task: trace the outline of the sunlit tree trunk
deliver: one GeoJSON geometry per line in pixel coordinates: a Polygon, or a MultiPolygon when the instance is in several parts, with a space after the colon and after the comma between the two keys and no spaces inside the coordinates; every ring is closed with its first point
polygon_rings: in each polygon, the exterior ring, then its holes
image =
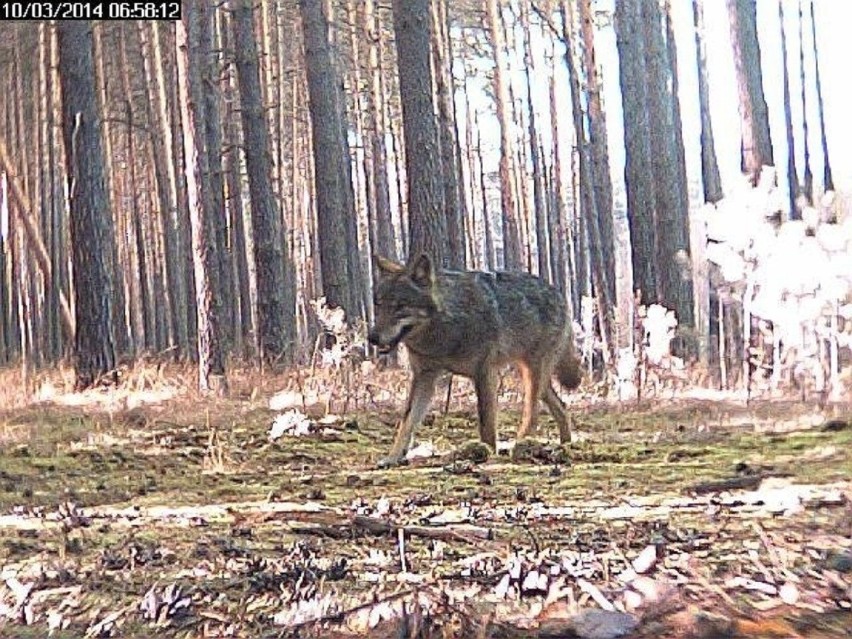
{"type": "MultiPolygon", "coordinates": [[[[154,225],[157,233],[162,239],[162,273],[159,278],[163,285],[163,303],[157,305],[166,316],[161,318],[158,312],[158,326],[165,321],[164,326],[158,328],[158,333],[165,332],[164,343],[173,346],[177,345],[175,320],[177,315],[174,308],[174,286],[179,278],[175,278],[176,264],[171,263],[174,239],[169,223],[171,210],[175,205],[170,195],[166,164],[172,159],[166,156],[162,131],[158,121],[158,113],[150,100],[145,105],[147,120],[150,128],[148,161],[154,176],[158,217],[154,225]]],[[[144,73],[144,80],[148,99],[152,98],[156,86],[156,82],[152,56],[150,51],[149,26],[139,21],[136,25],[140,56],[144,73]]],[[[165,344],[159,344],[160,349],[165,344]]]]}
{"type": "Polygon", "coordinates": [[[742,168],[751,178],[752,182],[756,184],[763,166],[774,166],[768,115],[768,108],[764,97],[760,48],[757,31],[756,8],[756,0],[727,0],[727,4],[738,89],[741,122],[742,142],[742,168]]]}
{"type": "Polygon", "coordinates": [[[149,351],[157,349],[154,310],[154,303],[151,297],[151,289],[162,290],[162,286],[157,287],[153,282],[152,263],[148,251],[152,243],[145,236],[146,216],[143,212],[140,201],[147,196],[146,189],[138,189],[141,181],[140,169],[144,170],[144,164],[140,165],[146,158],[136,143],[136,123],[133,105],[133,90],[129,73],[131,68],[128,56],[128,34],[124,24],[118,26],[120,30],[119,55],[120,67],[119,71],[122,90],[124,97],[125,131],[124,140],[128,159],[126,173],[130,196],[129,215],[126,222],[128,230],[128,235],[133,244],[128,243],[127,252],[135,266],[134,272],[139,276],[130,278],[131,284],[130,291],[133,297],[128,305],[131,310],[130,322],[134,329],[134,347],[137,353],[141,350],[149,351]]]}
{"type": "Polygon", "coordinates": [[[189,207],[193,267],[197,315],[197,337],[199,380],[199,388],[202,392],[217,391],[223,393],[228,391],[215,304],[213,300],[214,289],[210,274],[215,268],[214,242],[209,224],[205,220],[206,212],[202,192],[202,169],[199,145],[203,143],[203,125],[199,113],[204,98],[200,85],[202,71],[195,66],[199,60],[190,54],[190,50],[197,50],[204,19],[198,4],[205,0],[190,0],[183,8],[183,19],[176,24],[176,51],[179,101],[183,132],[184,165],[186,170],[186,189],[189,207]]]}
{"type": "Polygon", "coordinates": [[[805,47],[803,33],[803,24],[804,20],[802,0],[798,2],[798,25],[800,76],[801,96],[803,145],[804,157],[804,178],[802,188],[802,192],[808,204],[813,204],[813,176],[811,164],[809,133],[809,121],[807,99],[807,81],[805,69],[805,47]]]}
{"type": "Polygon", "coordinates": [[[562,4],[563,40],[566,46],[565,58],[568,69],[571,92],[573,122],[577,141],[578,152],[579,204],[579,216],[584,224],[584,230],[580,231],[580,242],[584,245],[582,250],[588,250],[590,261],[590,277],[594,290],[599,312],[600,337],[603,342],[604,361],[608,364],[611,359],[612,325],[610,314],[613,306],[610,290],[609,279],[614,277],[614,272],[607,272],[604,260],[603,238],[601,233],[600,214],[594,194],[593,164],[581,104],[581,91],[573,44],[573,22],[569,6],[562,4]]]}
{"type": "Polygon", "coordinates": [[[787,43],[783,5],[783,0],[778,0],[779,27],[783,74],[783,96],[785,120],[785,128],[787,148],[787,172],[789,204],[789,215],[791,219],[801,219],[801,213],[798,209],[796,201],[799,190],[792,116],[790,87],[789,82],[789,68],[787,43]]]}
{"type": "Polygon", "coordinates": [[[810,0],[810,14],[811,20],[813,52],[815,68],[815,80],[820,126],[820,136],[824,162],[824,172],[823,179],[825,191],[834,191],[834,187],[831,164],[828,149],[825,125],[824,109],[819,60],[817,33],[813,0],[810,0]]]}
{"type": "Polygon", "coordinates": [[[549,282],[553,282],[553,275],[550,268],[550,258],[551,246],[547,218],[547,207],[544,195],[543,159],[540,152],[540,135],[534,106],[532,77],[535,76],[535,61],[533,56],[529,17],[530,9],[528,0],[523,0],[520,5],[520,21],[523,25],[523,40],[525,75],[527,98],[528,142],[532,171],[533,200],[537,257],[537,271],[539,276],[549,282]]]}
{"type": "Polygon", "coordinates": [[[579,7],[580,32],[583,44],[581,51],[586,81],[585,91],[588,113],[588,141],[590,149],[591,175],[594,186],[594,196],[599,223],[601,244],[600,249],[602,266],[606,275],[605,282],[609,299],[614,301],[616,292],[615,253],[615,233],[614,229],[612,184],[609,163],[608,140],[605,115],[601,98],[601,80],[598,73],[594,36],[594,17],[590,0],[581,0],[579,7]]]}
{"type": "Polygon", "coordinates": [[[230,271],[230,252],[227,240],[227,224],[224,201],[224,182],[222,166],[222,133],[219,92],[221,69],[219,61],[221,50],[215,36],[216,4],[208,1],[200,2],[200,30],[197,54],[199,67],[202,77],[201,81],[203,105],[199,112],[202,116],[204,142],[198,147],[202,154],[202,163],[204,191],[203,195],[206,211],[205,221],[209,227],[209,238],[212,248],[212,257],[210,277],[213,288],[215,311],[219,323],[218,328],[222,342],[221,347],[226,350],[230,347],[230,334],[232,309],[230,271]]]}
{"type": "Polygon", "coordinates": [[[549,109],[552,145],[551,172],[551,195],[553,202],[551,206],[550,227],[551,249],[551,270],[554,275],[554,281],[566,295],[566,300],[571,298],[568,290],[571,273],[568,273],[567,248],[565,193],[565,184],[561,157],[559,104],[557,99],[555,67],[557,63],[554,56],[551,66],[548,79],[549,99],[549,109]]]}
{"type": "Polygon", "coordinates": [[[696,58],[699,105],[701,128],[700,136],[703,190],[705,202],[715,203],[722,199],[724,195],[722,188],[715,147],[715,143],[710,110],[709,84],[706,57],[706,49],[703,13],[703,0],[693,0],[693,13],[695,33],[696,58]]]}
{"type": "Polygon", "coordinates": [[[509,270],[518,270],[522,267],[521,252],[521,241],[518,217],[517,195],[514,178],[514,146],[512,140],[512,106],[509,96],[509,86],[508,69],[505,52],[505,40],[500,0],[486,0],[486,11],[487,31],[494,61],[494,66],[492,78],[496,113],[500,128],[500,145],[499,174],[501,194],[503,237],[503,267],[509,270]]]}
{"type": "Polygon", "coordinates": [[[186,274],[187,254],[183,245],[181,228],[183,217],[180,210],[177,170],[178,161],[172,135],[172,118],[168,103],[166,71],[163,58],[163,50],[165,43],[160,37],[159,31],[164,27],[158,23],[146,25],[140,21],[139,26],[144,60],[148,61],[151,77],[147,81],[152,109],[155,114],[156,130],[151,133],[155,155],[160,158],[165,186],[168,195],[167,206],[161,213],[164,232],[164,247],[167,279],[172,303],[171,325],[178,354],[186,355],[190,352],[187,318],[188,299],[186,274]],[[151,36],[150,46],[144,34],[151,36]]]}

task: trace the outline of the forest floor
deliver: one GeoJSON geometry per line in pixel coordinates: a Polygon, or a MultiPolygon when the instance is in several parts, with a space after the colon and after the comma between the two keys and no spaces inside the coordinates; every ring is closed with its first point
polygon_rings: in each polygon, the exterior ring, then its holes
{"type": "MultiPolygon", "coordinates": [[[[390,446],[406,380],[401,370],[378,373],[347,406],[345,417],[324,416],[322,401],[307,409],[312,433],[269,439],[270,428],[281,411],[269,408],[276,391],[306,387],[291,377],[233,380],[229,399],[205,399],[187,390],[192,375],[140,374],[117,390],[64,394],[61,380],[40,385],[31,400],[21,401],[10,372],[2,381],[8,400],[0,415],[0,637],[83,637],[286,637],[290,636],[457,637],[849,637],[852,624],[852,413],[848,405],[822,408],[790,401],[746,403],[729,399],[663,399],[625,404],[577,398],[572,405],[576,442],[558,447],[553,422],[543,414],[540,443],[520,442],[513,450],[483,460],[469,443],[476,435],[475,412],[469,385],[455,381],[448,412],[440,400],[416,439],[448,454],[413,460],[401,468],[377,470],[374,465],[390,446]]],[[[519,419],[517,393],[508,386],[501,401],[500,434],[509,440],[519,419]]],[[[330,406],[341,410],[342,392],[330,406]]]]}

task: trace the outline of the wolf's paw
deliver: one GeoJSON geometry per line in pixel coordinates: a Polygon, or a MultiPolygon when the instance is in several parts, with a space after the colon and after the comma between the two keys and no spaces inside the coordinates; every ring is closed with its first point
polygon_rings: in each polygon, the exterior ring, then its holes
{"type": "Polygon", "coordinates": [[[382,469],[386,469],[408,464],[408,462],[404,456],[396,456],[390,455],[381,459],[377,463],[377,468],[382,469]]]}

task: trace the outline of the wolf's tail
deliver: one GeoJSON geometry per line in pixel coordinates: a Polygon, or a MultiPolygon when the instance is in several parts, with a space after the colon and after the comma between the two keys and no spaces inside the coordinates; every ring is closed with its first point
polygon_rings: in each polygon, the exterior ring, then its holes
{"type": "Polygon", "coordinates": [[[555,374],[560,384],[567,390],[572,390],[578,387],[582,378],[582,363],[575,353],[573,345],[570,343],[561,356],[555,367],[555,374]]]}

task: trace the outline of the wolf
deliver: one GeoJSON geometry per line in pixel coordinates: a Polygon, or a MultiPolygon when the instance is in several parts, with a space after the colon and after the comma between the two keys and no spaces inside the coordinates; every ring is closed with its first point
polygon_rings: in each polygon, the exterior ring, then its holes
{"type": "Polygon", "coordinates": [[[414,429],[420,425],[431,402],[437,379],[446,371],[471,378],[476,389],[480,439],[495,451],[498,370],[507,363],[517,363],[522,375],[524,390],[523,415],[517,431],[518,439],[535,433],[540,398],[544,401],[557,423],[561,442],[570,442],[570,428],[565,406],[551,385],[551,377],[554,372],[561,385],[570,390],[576,388],[581,380],[581,365],[574,352],[571,324],[565,299],[559,291],[534,275],[517,272],[454,271],[437,268],[428,254],[420,254],[406,266],[375,255],[374,323],[368,334],[368,341],[386,354],[402,342],[408,349],[412,377],[406,407],[389,454],[378,462],[381,468],[401,464],[411,442],[414,429]]]}

